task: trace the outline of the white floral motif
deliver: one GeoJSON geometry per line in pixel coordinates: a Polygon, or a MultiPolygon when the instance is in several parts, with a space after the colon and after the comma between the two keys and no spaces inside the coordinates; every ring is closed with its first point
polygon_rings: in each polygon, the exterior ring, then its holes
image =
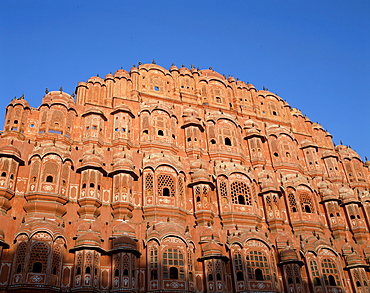
{"type": "Polygon", "coordinates": [[[42,282],[42,277],[38,275],[33,275],[31,279],[32,282],[39,283],[41,280],[42,282]]]}

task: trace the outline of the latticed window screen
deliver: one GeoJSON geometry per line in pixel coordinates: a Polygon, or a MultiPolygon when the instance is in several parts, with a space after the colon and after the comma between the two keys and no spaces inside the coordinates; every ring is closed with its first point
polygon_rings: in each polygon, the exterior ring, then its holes
{"type": "Polygon", "coordinates": [[[314,212],[314,208],[312,202],[311,196],[307,193],[301,193],[300,196],[300,200],[303,212],[313,213],[314,212]]]}
{"type": "Polygon", "coordinates": [[[290,192],[288,195],[289,205],[292,212],[297,212],[297,204],[295,196],[293,192],[290,192]]]}
{"type": "Polygon", "coordinates": [[[184,260],[183,255],[180,250],[172,248],[168,248],[163,254],[163,278],[166,279],[177,279],[184,280],[185,276],[184,260]]]}
{"type": "Polygon", "coordinates": [[[324,279],[325,285],[334,286],[340,286],[339,275],[338,271],[336,268],[334,261],[330,259],[324,259],[322,262],[322,272],[324,279]]]}
{"type": "Polygon", "coordinates": [[[251,205],[252,205],[252,202],[250,192],[248,187],[245,183],[237,181],[236,181],[231,184],[231,191],[232,201],[234,204],[251,205]]]}
{"type": "Polygon", "coordinates": [[[163,174],[162,174],[158,176],[158,195],[161,196],[171,196],[171,197],[175,196],[175,192],[174,183],[172,176],[163,174]]]}
{"type": "Polygon", "coordinates": [[[246,258],[246,262],[248,278],[252,280],[265,280],[269,281],[271,279],[269,267],[267,258],[266,257],[262,252],[258,251],[251,251],[247,254],[246,258]]]}
{"type": "Polygon", "coordinates": [[[16,263],[15,268],[16,266],[16,273],[21,273],[22,271],[22,267],[24,266],[26,251],[27,246],[25,242],[21,242],[23,243],[20,243],[17,249],[16,263]]]}
{"type": "Polygon", "coordinates": [[[29,263],[28,270],[30,272],[32,272],[34,268],[34,265],[36,262],[41,264],[41,268],[40,273],[45,273],[46,271],[47,264],[49,253],[49,246],[47,243],[43,242],[36,242],[36,243],[32,245],[31,250],[29,263]]]}
{"type": "Polygon", "coordinates": [[[54,245],[53,257],[52,264],[52,273],[55,275],[59,274],[61,259],[61,246],[57,245],[54,245]]]}
{"type": "Polygon", "coordinates": [[[184,194],[184,187],[183,180],[180,176],[179,178],[178,185],[180,198],[183,198],[184,194]]]}
{"type": "Polygon", "coordinates": [[[310,263],[310,267],[312,276],[314,283],[315,286],[317,286],[321,285],[320,277],[319,276],[319,272],[318,268],[317,263],[315,260],[311,260],[310,263]]]}
{"type": "Polygon", "coordinates": [[[240,253],[239,252],[235,252],[234,257],[234,265],[237,281],[241,281],[244,280],[243,266],[242,257],[240,253]]]}
{"type": "Polygon", "coordinates": [[[150,251],[150,278],[151,280],[155,280],[158,279],[158,252],[157,248],[152,248],[150,251]]]}
{"type": "Polygon", "coordinates": [[[146,194],[149,196],[153,195],[153,178],[152,174],[148,173],[150,174],[146,174],[145,179],[145,184],[146,194]]]}

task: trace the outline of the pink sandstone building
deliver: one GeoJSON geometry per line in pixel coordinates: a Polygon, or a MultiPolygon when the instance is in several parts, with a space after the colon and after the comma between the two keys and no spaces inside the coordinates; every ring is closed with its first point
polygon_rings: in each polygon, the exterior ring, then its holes
{"type": "Polygon", "coordinates": [[[320,125],[311,121],[277,95],[213,71],[173,66],[168,70],[155,64],[143,64],[126,71],[121,69],[102,78],[96,76],[78,84],[75,97],[61,91],[47,91],[38,108],[31,107],[23,97],[11,101],[6,110],[5,124],[0,140],[0,292],[238,292],[321,293],[370,292],[370,162],[363,162],[356,152],[344,145],[333,146],[331,135],[320,125]]]}

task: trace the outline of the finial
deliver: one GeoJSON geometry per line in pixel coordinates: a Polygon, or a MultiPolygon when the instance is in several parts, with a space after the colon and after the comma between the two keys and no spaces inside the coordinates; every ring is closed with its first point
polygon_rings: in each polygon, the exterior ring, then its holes
{"type": "Polygon", "coordinates": [[[152,63],[152,64],[156,64],[156,62],[153,58],[152,63]]]}
{"type": "Polygon", "coordinates": [[[59,90],[60,92],[61,94],[63,90],[62,85],[59,90]]]}
{"type": "Polygon", "coordinates": [[[138,65],[142,65],[142,62],[138,62],[138,65]]]}
{"type": "Polygon", "coordinates": [[[24,94],[23,92],[20,98],[21,100],[24,99],[24,94]]]}
{"type": "Polygon", "coordinates": [[[45,94],[48,94],[49,92],[48,88],[45,89],[45,94]]]}

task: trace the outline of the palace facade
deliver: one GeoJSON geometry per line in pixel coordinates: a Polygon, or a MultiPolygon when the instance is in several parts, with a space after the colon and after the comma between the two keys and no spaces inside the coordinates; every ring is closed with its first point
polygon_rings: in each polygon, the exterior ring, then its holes
{"type": "Polygon", "coordinates": [[[173,66],[168,70],[155,64],[141,64],[128,72],[121,69],[102,78],[95,76],[77,85],[75,97],[62,91],[47,91],[38,108],[31,107],[23,97],[12,100],[7,107],[4,128],[0,139],[0,292],[280,292],[309,293],[370,292],[370,162],[363,162],[356,152],[344,145],[335,146],[329,133],[275,94],[213,71],[173,66]]]}

